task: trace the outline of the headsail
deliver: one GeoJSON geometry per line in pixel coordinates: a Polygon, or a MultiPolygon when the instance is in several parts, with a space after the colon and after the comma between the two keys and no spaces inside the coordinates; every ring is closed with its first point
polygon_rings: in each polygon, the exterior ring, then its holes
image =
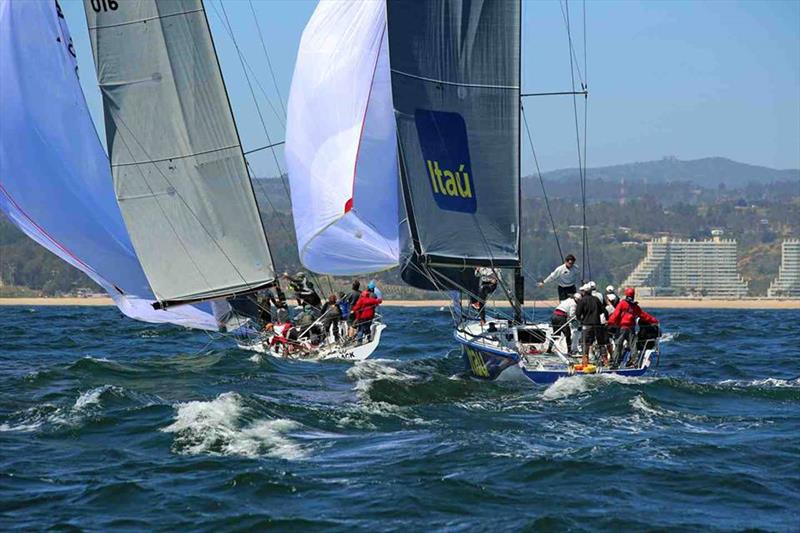
{"type": "Polygon", "coordinates": [[[520,5],[518,1],[416,0],[395,0],[386,3],[393,100],[396,118],[401,176],[414,254],[421,262],[441,266],[489,265],[499,267],[519,266],[519,227],[520,219],[519,190],[520,5]]]}
{"type": "Polygon", "coordinates": [[[286,142],[286,155],[300,260],[309,270],[331,274],[355,274],[382,270],[398,265],[398,216],[399,194],[397,179],[396,142],[389,74],[389,59],[384,2],[336,2],[322,0],[304,30],[298,54],[289,100],[286,142]]]}
{"type": "Polygon", "coordinates": [[[175,303],[213,298],[256,289],[274,280],[274,269],[201,0],[175,0],[163,3],[156,0],[83,0],[105,109],[107,140],[117,198],[130,236],[153,291],[160,302],[175,303]]]}
{"type": "Polygon", "coordinates": [[[166,311],[154,311],[150,304],[153,296],[127,234],[114,196],[108,162],[88,111],[76,72],[75,53],[66,23],[57,2],[29,2],[0,0],[0,164],[0,208],[24,233],[71,265],[84,272],[110,294],[121,311],[132,318],[152,322],[170,322],[196,328],[217,329],[214,317],[191,306],[185,306],[166,311]]]}

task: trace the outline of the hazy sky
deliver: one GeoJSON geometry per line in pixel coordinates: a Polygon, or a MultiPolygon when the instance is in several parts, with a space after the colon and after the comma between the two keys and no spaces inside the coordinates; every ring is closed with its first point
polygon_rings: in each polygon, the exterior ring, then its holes
{"type": "MultiPolygon", "coordinates": [[[[608,1],[586,1],[589,100],[588,165],[595,166],[650,160],[673,154],[682,160],[721,155],[742,162],[780,168],[800,168],[800,1],[608,1]]],[[[523,1],[523,92],[558,91],[570,89],[570,71],[566,29],[559,0],[523,1]]],[[[285,104],[288,95],[297,47],[304,26],[317,2],[310,0],[252,0],[285,104]]],[[[563,96],[526,99],[526,108],[542,170],[577,166],[572,99],[563,96]]],[[[265,145],[266,139],[231,39],[221,20],[220,0],[205,0],[207,12],[245,149],[265,145]]],[[[271,103],[256,89],[272,141],[284,139],[283,118],[247,0],[224,0],[236,39],[271,103]]],[[[102,128],[102,111],[81,0],[61,0],[78,52],[82,82],[96,123],[102,128]]],[[[578,62],[583,71],[583,2],[571,1],[569,7],[578,62]]],[[[258,176],[277,175],[271,156],[261,153],[253,161],[258,176]]],[[[533,171],[527,141],[523,145],[523,174],[533,171]]]]}

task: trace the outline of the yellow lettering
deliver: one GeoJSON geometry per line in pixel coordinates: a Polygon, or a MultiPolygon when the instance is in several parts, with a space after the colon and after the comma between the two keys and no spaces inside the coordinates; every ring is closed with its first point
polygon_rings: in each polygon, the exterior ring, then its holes
{"type": "Polygon", "coordinates": [[[439,193],[439,189],[438,189],[435,175],[433,166],[431,160],[427,160],[427,164],[434,192],[435,193],[439,193]]]}
{"type": "Polygon", "coordinates": [[[461,197],[466,198],[472,197],[470,182],[468,173],[464,172],[464,166],[462,163],[459,167],[459,170],[456,174],[456,178],[458,187],[458,191],[461,197]],[[462,176],[463,178],[463,186],[462,183],[462,176]]]}
{"type": "Polygon", "coordinates": [[[440,170],[438,161],[434,161],[434,165],[435,173],[438,183],[439,188],[439,192],[442,194],[446,194],[445,192],[445,188],[442,182],[442,171],[440,170]]]}
{"type": "Polygon", "coordinates": [[[446,194],[450,196],[458,196],[458,190],[454,173],[449,170],[445,170],[444,175],[447,179],[445,183],[446,189],[446,194]]]}
{"type": "Polygon", "coordinates": [[[489,373],[482,358],[479,353],[474,350],[470,348],[464,347],[467,354],[471,369],[476,376],[489,377],[489,373]]]}

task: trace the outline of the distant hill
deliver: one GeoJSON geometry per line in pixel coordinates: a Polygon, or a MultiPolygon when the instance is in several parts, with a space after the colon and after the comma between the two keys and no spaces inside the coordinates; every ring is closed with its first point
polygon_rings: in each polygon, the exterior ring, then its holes
{"type": "MultiPolygon", "coordinates": [[[[787,182],[796,181],[800,183],[800,169],[780,170],[737,162],[723,157],[712,157],[693,160],[681,160],[674,157],[666,157],[660,160],[630,163],[603,167],[589,168],[587,175],[589,179],[618,182],[623,179],[627,182],[661,183],[682,181],[706,188],[716,188],[722,184],[731,188],[739,188],[751,183],[764,184],[774,182],[787,182]]],[[[552,171],[542,174],[546,181],[564,181],[578,178],[578,170],[573,168],[552,171]]]]}

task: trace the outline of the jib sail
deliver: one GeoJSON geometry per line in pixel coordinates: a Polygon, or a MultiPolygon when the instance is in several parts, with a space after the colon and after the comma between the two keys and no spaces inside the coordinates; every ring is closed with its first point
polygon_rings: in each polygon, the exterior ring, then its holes
{"type": "Polygon", "coordinates": [[[116,194],[128,231],[156,298],[164,304],[184,303],[255,290],[274,279],[274,269],[201,0],[83,0],[105,109],[107,142],[116,194]]]}

